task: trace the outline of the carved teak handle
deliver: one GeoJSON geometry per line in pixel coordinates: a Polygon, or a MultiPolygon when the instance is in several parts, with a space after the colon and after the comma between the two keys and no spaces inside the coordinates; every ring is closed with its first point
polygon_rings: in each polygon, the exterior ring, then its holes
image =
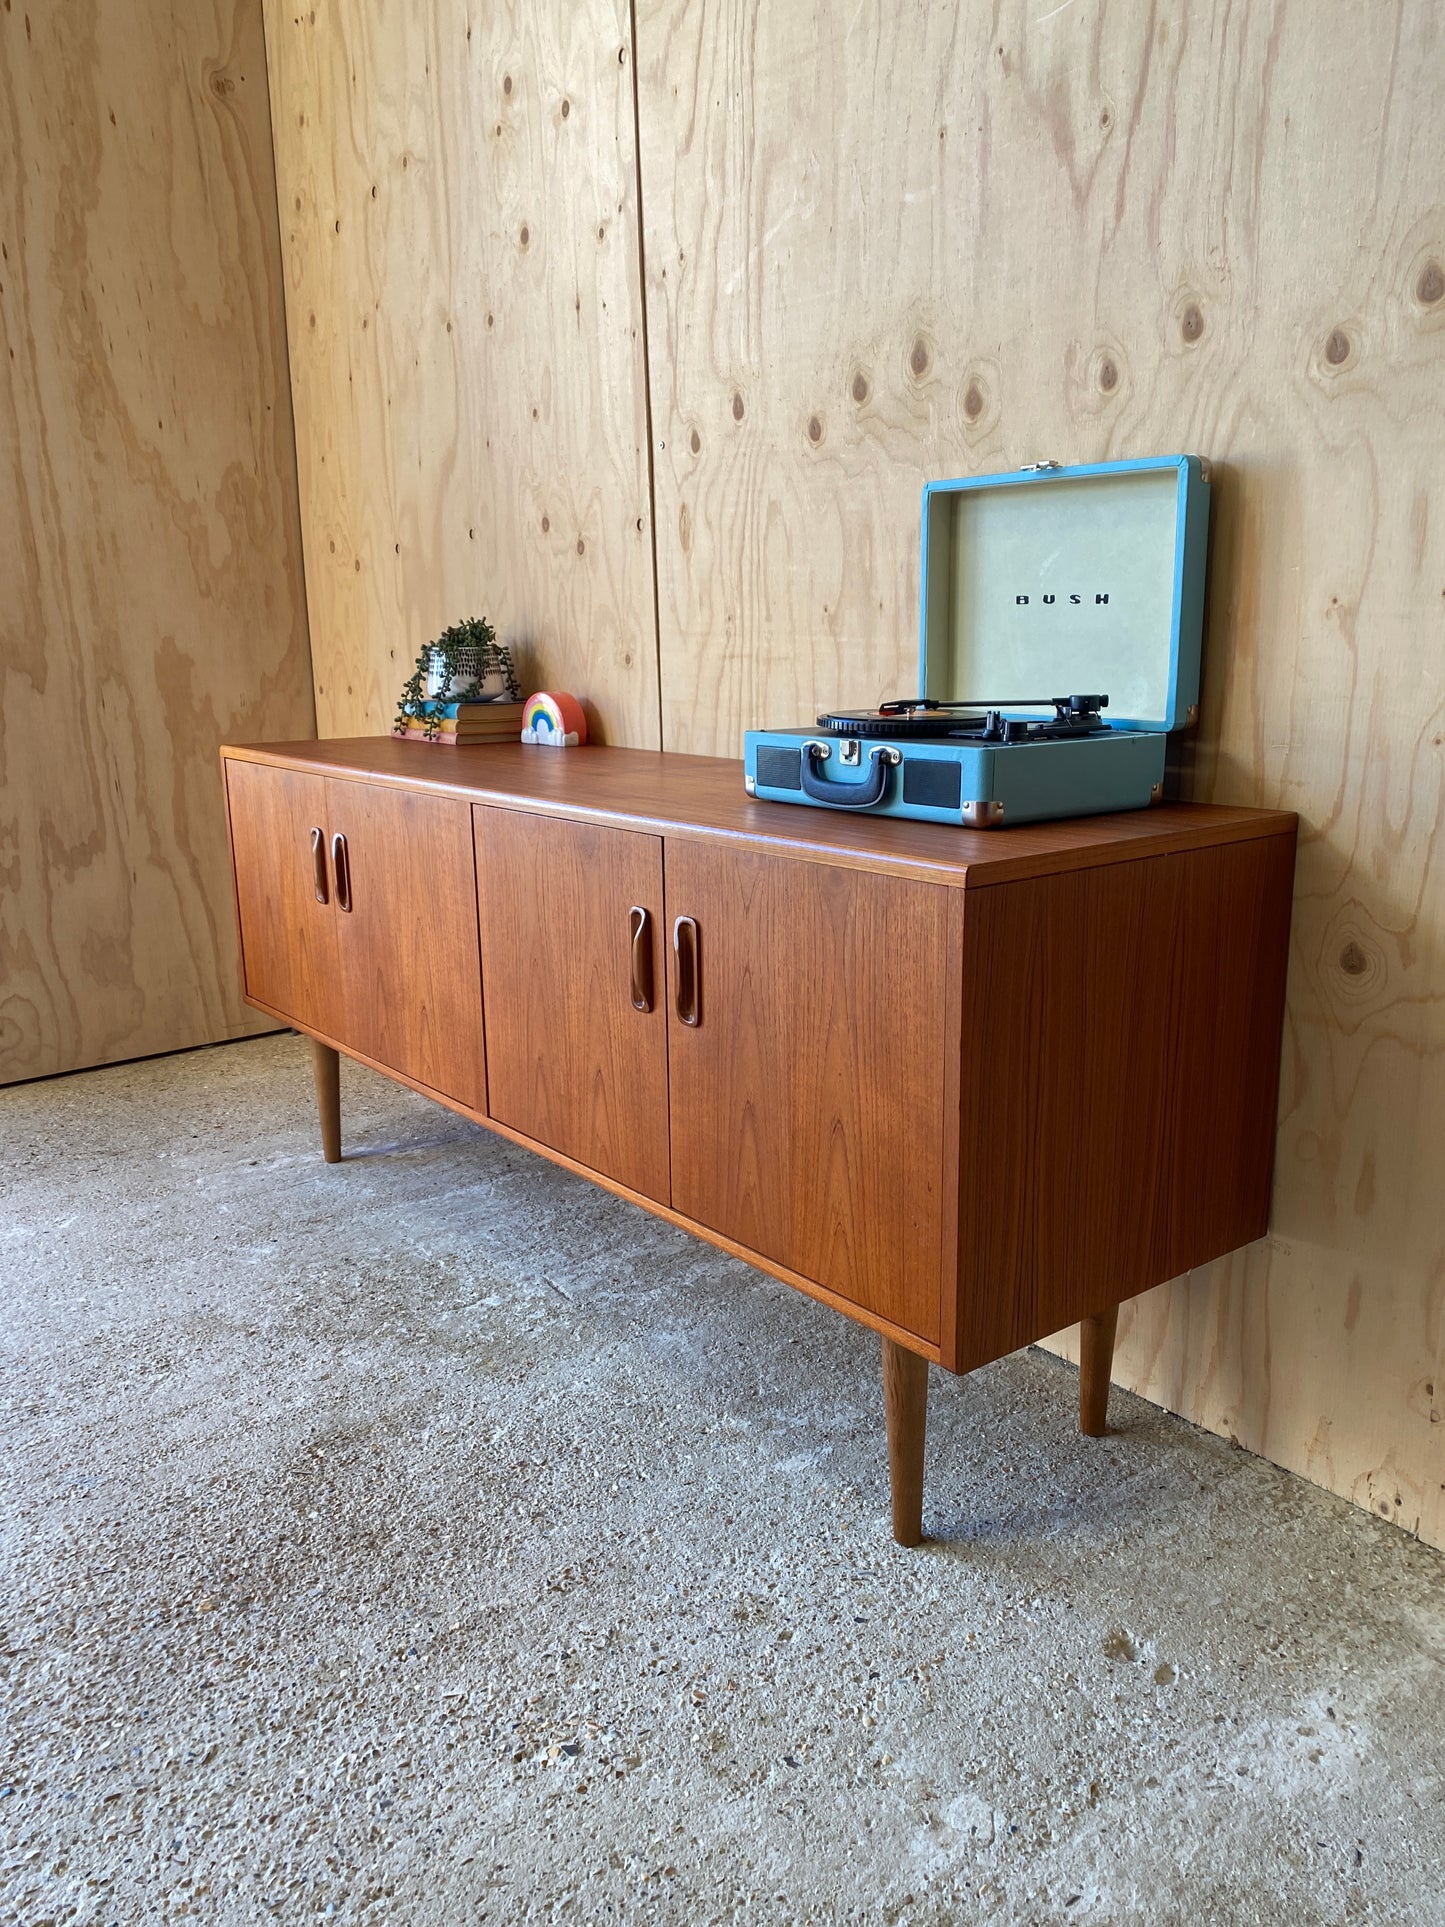
{"type": "Polygon", "coordinates": [[[310,832],[310,838],[313,864],[315,897],[317,902],[324,905],[329,902],[329,889],[326,862],[324,833],[320,827],[313,827],[310,832]]]}
{"type": "Polygon", "coordinates": [[[680,916],[675,920],[673,937],[675,960],[675,1007],[679,1020],[690,1027],[699,1027],[701,1020],[700,954],[700,934],[696,920],[689,916],[680,916]]]}
{"type": "Polygon", "coordinates": [[[652,1011],[654,998],[651,923],[649,912],[641,906],[632,906],[629,911],[629,930],[631,949],[631,1000],[633,1008],[644,1013],[652,1011]]]}
{"type": "Polygon", "coordinates": [[[350,912],[353,906],[349,865],[349,854],[345,836],[341,833],[334,833],[331,840],[332,863],[335,876],[336,899],[339,909],[344,912],[350,912]]]}

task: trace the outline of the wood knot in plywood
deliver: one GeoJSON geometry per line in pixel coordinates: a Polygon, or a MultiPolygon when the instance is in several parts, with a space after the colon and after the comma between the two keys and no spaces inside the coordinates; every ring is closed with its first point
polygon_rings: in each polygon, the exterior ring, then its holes
{"type": "Polygon", "coordinates": [[[1343,366],[1349,359],[1352,351],[1352,343],[1349,335],[1343,328],[1335,327],[1327,337],[1324,347],[1325,360],[1333,367],[1343,366]]]}
{"type": "Polygon", "coordinates": [[[1432,260],[1423,267],[1416,282],[1416,297],[1422,306],[1433,306],[1445,299],[1445,272],[1440,263],[1432,260]]]}
{"type": "Polygon", "coordinates": [[[1323,974],[1337,1022],[1353,1027],[1365,1010],[1378,1008],[1389,997],[1389,968],[1386,953],[1362,906],[1356,903],[1343,907],[1324,936],[1321,951],[1327,967],[1323,974]]]}
{"type": "Polygon", "coordinates": [[[871,391],[870,383],[867,374],[860,369],[855,371],[851,384],[851,392],[853,400],[860,406],[866,403],[871,391]]]}
{"type": "Polygon", "coordinates": [[[824,433],[823,423],[819,415],[813,414],[809,419],[807,425],[807,435],[811,443],[817,445],[821,443],[824,433]]]}
{"type": "Polygon", "coordinates": [[[1204,332],[1204,318],[1198,303],[1191,302],[1186,305],[1181,320],[1181,334],[1186,343],[1192,344],[1200,340],[1204,332]]]}
{"type": "Polygon", "coordinates": [[[739,422],[743,420],[745,412],[745,405],[740,391],[734,391],[731,404],[732,413],[735,420],[739,422]]]}
{"type": "Polygon", "coordinates": [[[689,441],[691,452],[695,455],[700,454],[701,440],[698,429],[694,426],[691,431],[689,441]]]}
{"type": "Polygon", "coordinates": [[[979,446],[990,437],[999,424],[1002,388],[1001,370],[996,361],[976,359],[962,370],[956,400],[958,428],[970,445],[979,446]]]}
{"type": "Polygon", "coordinates": [[[1090,345],[1078,341],[1070,345],[1065,360],[1067,387],[1071,410],[1082,416],[1104,417],[1115,412],[1129,391],[1129,366],[1121,342],[1104,334],[1090,345]]]}
{"type": "Polygon", "coordinates": [[[920,335],[913,342],[909,357],[909,366],[914,378],[921,379],[928,373],[931,361],[928,344],[924,337],[920,335]]]}

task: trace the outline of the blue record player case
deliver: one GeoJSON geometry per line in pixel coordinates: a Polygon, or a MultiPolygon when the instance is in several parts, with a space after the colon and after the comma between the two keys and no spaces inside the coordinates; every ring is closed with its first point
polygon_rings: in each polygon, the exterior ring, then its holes
{"type": "Polygon", "coordinates": [[[1197,457],[1180,455],[1065,468],[1049,463],[1007,474],[929,483],[923,493],[919,707],[896,722],[880,712],[842,712],[819,719],[817,727],[748,731],[744,744],[748,793],[771,800],[986,827],[1145,806],[1161,794],[1167,734],[1197,719],[1209,501],[1208,466],[1197,457]]]}

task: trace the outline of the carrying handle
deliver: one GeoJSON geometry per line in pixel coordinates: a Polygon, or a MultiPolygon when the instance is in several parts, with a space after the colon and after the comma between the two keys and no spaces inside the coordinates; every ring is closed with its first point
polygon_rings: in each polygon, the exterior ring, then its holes
{"type": "Polygon", "coordinates": [[[674,922],[673,939],[675,962],[675,1005],[677,1018],[688,1027],[699,1027],[701,1018],[700,963],[700,934],[696,920],[689,916],[679,916],[674,922]]]}
{"type": "Polygon", "coordinates": [[[331,840],[332,863],[335,876],[336,898],[339,910],[350,913],[353,908],[349,864],[349,853],[346,839],[343,833],[334,833],[331,840]]]}
{"type": "Polygon", "coordinates": [[[861,809],[874,808],[886,799],[893,769],[900,760],[900,752],[888,746],[875,746],[870,751],[871,772],[859,783],[833,781],[818,774],[815,765],[826,760],[831,750],[831,745],[805,741],[801,756],[801,777],[803,790],[812,800],[835,807],[861,809]]]}
{"type": "Polygon", "coordinates": [[[329,888],[326,861],[324,832],[318,825],[310,829],[310,840],[313,864],[315,900],[325,906],[329,901],[329,888]]]}
{"type": "Polygon", "coordinates": [[[654,999],[652,940],[650,914],[646,908],[635,905],[629,909],[629,934],[631,950],[631,1002],[634,1009],[644,1013],[652,1012],[654,999]]]}

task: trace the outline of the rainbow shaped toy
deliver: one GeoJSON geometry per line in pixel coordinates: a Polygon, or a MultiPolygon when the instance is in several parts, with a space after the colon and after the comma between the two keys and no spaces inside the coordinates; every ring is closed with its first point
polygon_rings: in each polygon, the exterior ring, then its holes
{"type": "Polygon", "coordinates": [[[523,708],[521,739],[523,743],[561,747],[577,746],[587,741],[587,724],[580,704],[571,694],[541,691],[529,696],[523,708]]]}

